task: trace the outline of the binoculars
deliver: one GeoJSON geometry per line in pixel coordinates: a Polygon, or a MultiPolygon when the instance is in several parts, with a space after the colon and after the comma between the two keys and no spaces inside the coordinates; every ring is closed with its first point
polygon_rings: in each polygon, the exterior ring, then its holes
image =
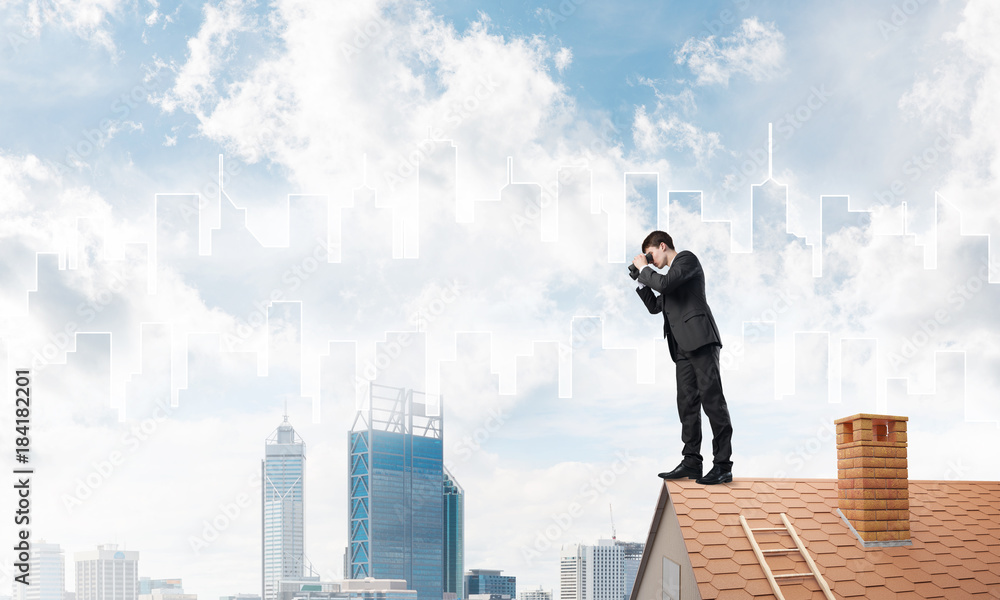
{"type": "MultiPolygon", "coordinates": [[[[628,268],[630,276],[633,280],[637,280],[639,274],[639,270],[633,264],[629,264],[628,268]]],[[[646,253],[645,256],[648,263],[652,265],[653,263],[653,258],[651,253],[646,253]]]]}

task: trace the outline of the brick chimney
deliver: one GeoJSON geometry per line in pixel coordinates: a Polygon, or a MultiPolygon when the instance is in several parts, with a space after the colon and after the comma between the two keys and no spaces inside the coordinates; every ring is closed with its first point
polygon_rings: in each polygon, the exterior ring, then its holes
{"type": "Polygon", "coordinates": [[[838,506],[843,517],[853,529],[865,547],[910,545],[908,490],[906,417],[862,413],[836,420],[838,467],[838,506]]]}

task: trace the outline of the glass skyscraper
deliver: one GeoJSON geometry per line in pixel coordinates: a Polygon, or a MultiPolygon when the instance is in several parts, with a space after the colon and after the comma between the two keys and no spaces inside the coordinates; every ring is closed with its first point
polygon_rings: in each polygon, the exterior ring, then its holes
{"type": "Polygon", "coordinates": [[[286,415],[284,421],[265,442],[265,457],[262,463],[262,518],[263,522],[262,561],[263,565],[262,576],[263,600],[277,600],[281,579],[301,579],[304,574],[304,492],[305,444],[289,423],[286,415]]]}
{"type": "Polygon", "coordinates": [[[368,406],[358,413],[349,436],[349,523],[348,578],[404,579],[408,588],[417,591],[418,600],[442,600],[444,589],[445,519],[442,416],[429,414],[424,394],[410,390],[371,384],[368,406]]]}
{"type": "Polygon", "coordinates": [[[465,598],[464,581],[464,491],[446,467],[444,473],[443,499],[444,509],[444,593],[454,593],[458,600],[465,598]]]}

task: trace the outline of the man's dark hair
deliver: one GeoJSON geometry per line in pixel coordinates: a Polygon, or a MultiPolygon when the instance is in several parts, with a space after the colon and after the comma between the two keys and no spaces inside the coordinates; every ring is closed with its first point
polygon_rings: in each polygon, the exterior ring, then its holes
{"type": "Polygon", "coordinates": [[[667,232],[657,230],[650,233],[644,240],[641,247],[642,251],[654,246],[658,247],[660,243],[665,243],[672,251],[674,248],[671,236],[667,232]]]}

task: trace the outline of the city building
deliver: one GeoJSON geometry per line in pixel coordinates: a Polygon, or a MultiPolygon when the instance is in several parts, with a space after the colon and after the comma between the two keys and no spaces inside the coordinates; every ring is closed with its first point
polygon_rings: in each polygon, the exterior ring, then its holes
{"type": "Polygon", "coordinates": [[[145,595],[152,594],[154,590],[169,590],[174,591],[179,594],[183,594],[183,588],[181,579],[152,579],[148,577],[139,577],[139,595],[145,595]]]}
{"type": "Polygon", "coordinates": [[[185,594],[182,585],[181,579],[152,579],[148,577],[140,577],[139,582],[139,593],[138,600],[197,600],[197,594],[185,594]]]}
{"type": "Polygon", "coordinates": [[[43,540],[32,544],[29,563],[31,576],[28,586],[15,582],[13,589],[13,600],[65,600],[65,560],[64,553],[58,544],[47,543],[43,540]]]}
{"type": "Polygon", "coordinates": [[[513,599],[517,598],[516,593],[516,577],[502,575],[502,570],[472,569],[465,574],[465,588],[470,599],[474,595],[485,595],[489,597],[504,596],[513,599]]]}
{"type": "Polygon", "coordinates": [[[301,579],[289,579],[281,580],[278,585],[278,600],[417,600],[417,594],[415,590],[408,589],[405,580],[377,580],[372,578],[338,581],[322,581],[317,577],[306,577],[301,579]]]}
{"type": "Polygon", "coordinates": [[[629,599],[634,585],[641,560],[645,544],[640,542],[627,542],[616,540],[615,544],[621,547],[623,551],[623,570],[625,587],[624,592],[624,597],[629,599]]]}
{"type": "Polygon", "coordinates": [[[417,600],[418,594],[416,590],[409,589],[405,580],[382,580],[371,578],[364,579],[346,580],[342,583],[342,597],[351,600],[417,600]]]}
{"type": "Polygon", "coordinates": [[[404,579],[408,588],[416,591],[419,600],[441,600],[444,596],[445,527],[442,410],[429,415],[425,394],[402,388],[394,388],[372,383],[367,408],[359,411],[348,437],[349,451],[349,538],[347,578],[404,579]]]}
{"type": "Polygon", "coordinates": [[[265,441],[265,457],[262,462],[262,502],[263,520],[262,543],[262,600],[278,600],[279,582],[284,579],[292,580],[301,578],[305,575],[304,532],[304,502],[305,444],[289,423],[286,415],[283,422],[265,441]]]}
{"type": "Polygon", "coordinates": [[[519,593],[518,600],[553,600],[553,596],[551,590],[544,590],[540,584],[537,589],[531,588],[533,589],[526,590],[519,593]]]}
{"type": "Polygon", "coordinates": [[[139,552],[119,550],[117,544],[105,544],[92,551],[79,552],[75,554],[76,581],[75,590],[77,600],[138,600],[138,568],[139,552]]]}
{"type": "Polygon", "coordinates": [[[155,588],[148,594],[138,594],[138,600],[197,600],[197,594],[185,594],[182,589],[159,588],[155,588]]]}
{"type": "Polygon", "coordinates": [[[245,593],[238,593],[238,594],[226,596],[220,596],[218,600],[263,600],[259,594],[245,593]]]}
{"type": "Polygon", "coordinates": [[[451,473],[445,467],[444,472],[443,501],[444,509],[444,600],[454,600],[465,599],[464,582],[464,492],[451,473]]]}
{"type": "Polygon", "coordinates": [[[277,585],[277,600],[291,600],[296,599],[307,600],[327,600],[338,597],[341,587],[340,582],[324,582],[315,576],[281,579],[277,585]]]}
{"type": "Polygon", "coordinates": [[[610,540],[599,540],[597,545],[572,544],[562,546],[560,554],[560,600],[623,600],[625,596],[624,557],[623,547],[610,540]]]}

